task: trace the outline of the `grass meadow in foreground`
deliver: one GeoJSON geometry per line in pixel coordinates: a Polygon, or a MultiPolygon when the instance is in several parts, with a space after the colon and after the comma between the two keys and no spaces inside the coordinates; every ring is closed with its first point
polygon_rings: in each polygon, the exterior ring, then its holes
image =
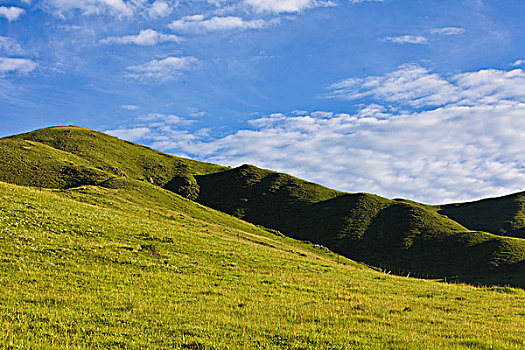
{"type": "Polygon", "coordinates": [[[88,187],[72,190],[37,190],[0,183],[0,349],[117,349],[382,349],[470,348],[485,349],[523,349],[525,345],[525,294],[523,290],[505,287],[480,288],[386,275],[332,254],[324,249],[283,237],[188,201],[186,206],[161,208],[124,197],[122,190],[88,187]]]}

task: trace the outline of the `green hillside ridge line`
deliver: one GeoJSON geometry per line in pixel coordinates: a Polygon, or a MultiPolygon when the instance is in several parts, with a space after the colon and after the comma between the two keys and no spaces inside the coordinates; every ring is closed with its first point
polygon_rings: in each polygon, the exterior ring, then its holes
{"type": "MultiPolygon", "coordinates": [[[[0,180],[21,185],[57,188],[69,188],[82,185],[94,185],[113,189],[120,188],[129,197],[132,192],[143,198],[151,197],[148,205],[156,201],[167,203],[173,201],[160,194],[170,191],[207,206],[235,216],[244,220],[279,231],[289,236],[325,246],[350,258],[403,274],[415,273],[437,278],[445,277],[475,283],[509,284],[516,286],[525,286],[525,240],[501,237],[476,228],[464,220],[454,221],[448,206],[430,206],[403,199],[390,200],[379,196],[363,193],[350,194],[334,190],[284,174],[247,165],[235,169],[173,156],[98,132],[78,127],[54,127],[0,139],[0,163],[6,165],[0,173],[0,180]],[[156,185],[159,191],[136,190],[146,185],[156,185]]],[[[523,222],[514,219],[512,228],[516,231],[525,228],[523,222]]]]}

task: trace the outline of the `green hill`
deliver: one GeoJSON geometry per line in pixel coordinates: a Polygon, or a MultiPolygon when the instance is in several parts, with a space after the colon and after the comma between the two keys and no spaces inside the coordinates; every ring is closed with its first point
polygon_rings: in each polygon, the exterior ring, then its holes
{"type": "Polygon", "coordinates": [[[58,190],[32,188],[0,183],[0,349],[373,349],[471,349],[523,349],[525,294],[524,290],[505,287],[479,288],[458,284],[448,284],[389,275],[336,256],[321,247],[290,239],[200,205],[148,183],[115,177],[103,186],[90,185],[58,190]]]}
{"type": "Polygon", "coordinates": [[[405,200],[391,200],[368,194],[349,194],[333,190],[283,174],[246,165],[233,169],[169,155],[92,130],[74,127],[53,127],[11,137],[0,139],[0,161],[2,165],[0,180],[16,184],[66,189],[86,185],[95,185],[102,188],[117,189],[131,197],[133,191],[146,185],[159,190],[154,192],[144,191],[139,192],[154,197],[150,202],[169,203],[168,190],[207,206],[235,216],[244,220],[279,231],[289,236],[323,245],[350,258],[389,270],[395,273],[482,283],[508,284],[525,287],[525,240],[498,236],[484,231],[493,232],[481,220],[479,228],[454,217],[448,207],[432,207],[405,200]]]}
{"type": "Polygon", "coordinates": [[[473,202],[444,205],[439,212],[469,228],[470,229],[484,231],[504,236],[525,238],[525,192],[521,192],[501,197],[485,199],[473,202]]]}
{"type": "MultiPolygon", "coordinates": [[[[93,167],[113,176],[119,176],[144,181],[179,192],[190,198],[195,190],[192,185],[192,176],[212,173],[228,169],[221,166],[168,155],[150,148],[119,139],[103,133],[79,127],[52,127],[1,139],[5,142],[19,140],[23,140],[45,145],[62,152],[57,153],[57,158],[74,156],[81,161],[75,164],[80,166],[87,162],[93,167]]],[[[52,188],[62,188],[55,183],[63,176],[52,168],[49,172],[45,167],[44,174],[38,175],[45,177],[44,182],[52,188]]],[[[39,158],[38,154],[33,153],[23,157],[32,161],[39,158]]],[[[33,173],[24,173],[29,178],[34,177],[33,173]]],[[[3,148],[10,152],[8,146],[3,148]]],[[[49,158],[43,153],[42,157],[49,158]]]]}
{"type": "Polygon", "coordinates": [[[454,221],[437,213],[436,208],[402,200],[391,200],[368,194],[345,194],[289,176],[246,165],[235,169],[213,174],[196,176],[200,189],[199,202],[216,209],[232,214],[248,221],[279,230],[292,237],[322,244],[348,257],[407,274],[414,273],[476,281],[487,281],[499,274],[507,283],[516,283],[525,286],[525,272],[521,267],[525,258],[525,241],[501,237],[489,233],[470,231],[454,221]]]}

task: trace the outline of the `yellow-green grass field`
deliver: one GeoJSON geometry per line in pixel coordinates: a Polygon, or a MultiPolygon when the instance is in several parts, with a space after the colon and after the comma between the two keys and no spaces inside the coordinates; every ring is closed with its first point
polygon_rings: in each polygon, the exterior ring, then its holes
{"type": "Polygon", "coordinates": [[[289,239],[202,206],[165,191],[166,200],[148,199],[147,193],[155,198],[154,186],[137,192],[88,186],[69,190],[40,190],[0,183],[0,349],[117,349],[388,349],[462,349],[523,349],[525,345],[525,291],[507,287],[477,287],[387,275],[333,254],[322,247],[289,239]]]}

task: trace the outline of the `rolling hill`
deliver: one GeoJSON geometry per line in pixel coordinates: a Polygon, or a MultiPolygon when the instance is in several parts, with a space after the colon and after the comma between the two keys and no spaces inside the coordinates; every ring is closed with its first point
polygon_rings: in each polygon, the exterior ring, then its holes
{"type": "Polygon", "coordinates": [[[19,185],[63,189],[71,189],[92,184],[99,188],[120,189],[125,192],[146,185],[157,189],[155,197],[163,197],[172,192],[203,205],[235,216],[241,219],[279,231],[288,236],[325,246],[350,258],[398,273],[479,283],[507,284],[525,287],[525,240],[518,238],[525,225],[521,218],[520,194],[505,198],[472,203],[441,206],[429,206],[406,200],[391,200],[365,193],[343,193],[287,175],[246,165],[234,169],[169,155],[92,130],[75,127],[54,127],[0,139],[0,180],[19,185]]]}
{"type": "Polygon", "coordinates": [[[501,197],[485,199],[473,202],[452,204],[442,206],[439,212],[458,222],[469,229],[489,232],[500,235],[512,237],[525,238],[525,192],[521,192],[501,197]]]}
{"type": "Polygon", "coordinates": [[[0,139],[0,348],[11,349],[410,349],[446,348],[523,349],[525,291],[507,286],[478,286],[444,283],[454,276],[444,272],[463,273],[456,278],[475,283],[523,285],[522,239],[472,231],[440,212],[449,206],[434,207],[403,200],[391,200],[364,193],[353,194],[336,191],[286,175],[246,165],[234,169],[172,156],[91,130],[72,127],[57,127],[0,139]],[[420,267],[426,277],[438,277],[438,281],[396,276],[389,272],[405,273],[410,266],[420,267]],[[344,254],[388,269],[381,271],[329,251],[324,245],[344,254]]]}
{"type": "Polygon", "coordinates": [[[506,287],[476,287],[459,284],[449,284],[390,275],[337,256],[322,247],[291,239],[206,207],[144,181],[140,182],[122,178],[113,178],[114,183],[107,187],[88,185],[65,189],[43,189],[0,183],[0,348],[11,349],[349,349],[411,349],[446,348],[523,349],[525,291],[506,287]]]}

